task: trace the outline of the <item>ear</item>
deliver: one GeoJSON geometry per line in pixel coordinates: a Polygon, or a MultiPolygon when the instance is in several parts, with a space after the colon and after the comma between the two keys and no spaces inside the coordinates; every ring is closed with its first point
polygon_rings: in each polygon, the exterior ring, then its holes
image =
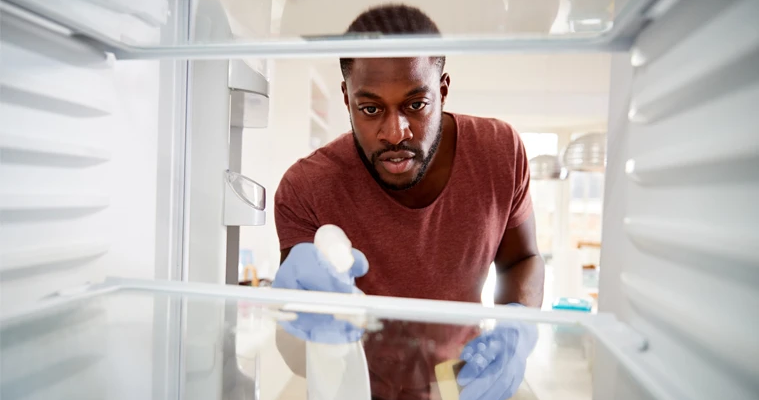
{"type": "Polygon", "coordinates": [[[341,84],[341,90],[343,94],[343,98],[345,106],[348,108],[349,108],[349,101],[348,96],[347,85],[345,81],[344,80],[341,84]]]}
{"type": "Polygon", "coordinates": [[[446,100],[449,92],[450,82],[450,77],[448,73],[443,73],[443,74],[440,79],[440,81],[441,105],[445,105],[446,100]]]}

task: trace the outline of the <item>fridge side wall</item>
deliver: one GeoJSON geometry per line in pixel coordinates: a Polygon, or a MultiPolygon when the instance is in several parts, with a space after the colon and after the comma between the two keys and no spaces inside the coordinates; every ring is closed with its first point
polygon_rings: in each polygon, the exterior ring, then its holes
{"type": "MultiPolygon", "coordinates": [[[[159,203],[175,201],[169,193],[171,185],[159,185],[159,155],[174,154],[179,128],[165,120],[174,118],[172,113],[161,113],[174,99],[174,70],[165,67],[175,61],[116,61],[100,51],[4,14],[2,24],[0,91],[0,243],[0,301],[3,313],[24,306],[62,289],[101,281],[105,275],[152,279],[157,274],[167,276],[168,264],[157,265],[155,260],[168,260],[161,237],[156,236],[158,226],[165,233],[173,230],[167,215],[172,206],[159,207],[159,203]]],[[[152,30],[135,31],[147,35],[161,34],[152,30]]]]}
{"type": "MultiPolygon", "coordinates": [[[[684,399],[740,399],[757,397],[759,377],[756,310],[759,305],[759,260],[757,253],[759,213],[756,200],[759,195],[759,142],[756,129],[759,124],[759,31],[755,22],[759,16],[759,1],[681,1],[640,35],[625,65],[619,58],[613,63],[612,104],[610,115],[604,234],[600,279],[600,311],[615,313],[649,339],[644,359],[648,368],[684,399]]],[[[621,372],[614,372],[614,362],[601,352],[595,363],[595,398],[641,398],[643,392],[621,372]]]]}
{"type": "MultiPolygon", "coordinates": [[[[173,277],[172,264],[180,261],[170,243],[181,229],[174,214],[183,171],[183,112],[175,108],[184,97],[182,62],[171,60],[118,61],[99,50],[3,12],[0,16],[0,220],[0,313],[3,317],[52,295],[113,276],[148,279],[173,277]]],[[[80,398],[94,395],[116,399],[171,397],[172,390],[170,325],[168,315],[174,313],[166,302],[120,297],[109,302],[95,301],[71,312],[65,312],[33,333],[18,329],[19,341],[3,340],[0,353],[8,354],[0,367],[2,398],[80,398]],[[21,354],[32,369],[13,364],[13,354],[21,354]],[[137,349],[120,346],[125,338],[141,343],[137,349]],[[40,371],[49,374],[50,384],[40,386],[40,371]],[[131,386],[115,378],[122,375],[132,376],[131,386]]],[[[114,29],[127,29],[133,35],[172,41],[171,31],[113,22],[114,29]]],[[[12,329],[2,332],[12,338],[12,329]]]]}

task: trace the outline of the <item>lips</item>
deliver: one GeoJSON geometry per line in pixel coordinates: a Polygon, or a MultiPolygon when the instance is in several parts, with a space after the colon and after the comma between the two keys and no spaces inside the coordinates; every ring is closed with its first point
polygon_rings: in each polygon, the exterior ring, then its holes
{"type": "Polygon", "coordinates": [[[410,159],[415,157],[415,153],[408,151],[389,151],[382,153],[379,157],[379,161],[395,160],[410,159]]]}
{"type": "Polygon", "coordinates": [[[413,166],[415,154],[409,151],[389,151],[381,154],[379,160],[384,169],[391,174],[402,174],[409,171],[413,166]]]}

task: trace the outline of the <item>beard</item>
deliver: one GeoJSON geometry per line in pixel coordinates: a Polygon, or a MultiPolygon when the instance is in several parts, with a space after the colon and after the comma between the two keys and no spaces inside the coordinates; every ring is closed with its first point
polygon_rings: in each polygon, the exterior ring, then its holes
{"type": "Polygon", "coordinates": [[[442,138],[443,122],[443,116],[442,113],[439,123],[432,145],[426,155],[423,150],[403,142],[396,145],[391,145],[376,151],[367,157],[365,151],[358,141],[352,121],[350,119],[354,142],[360,158],[362,162],[376,182],[382,187],[388,190],[399,191],[407,190],[417,185],[423,179],[432,160],[440,144],[442,138]],[[413,160],[421,166],[411,181],[400,185],[387,182],[382,179],[377,169],[377,163],[380,156],[388,151],[409,151],[415,154],[413,160]]]}

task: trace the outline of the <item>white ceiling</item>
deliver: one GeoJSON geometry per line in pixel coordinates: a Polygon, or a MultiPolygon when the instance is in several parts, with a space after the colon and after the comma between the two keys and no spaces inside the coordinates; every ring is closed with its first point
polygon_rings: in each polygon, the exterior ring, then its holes
{"type": "Polygon", "coordinates": [[[485,91],[545,92],[556,93],[607,93],[609,88],[608,78],[610,58],[609,54],[576,54],[530,55],[479,56],[475,55],[447,57],[446,69],[452,77],[453,84],[464,87],[468,90],[485,91]]]}
{"type": "MultiPolygon", "coordinates": [[[[450,111],[503,119],[513,124],[523,131],[564,131],[569,132],[605,130],[608,106],[610,56],[606,54],[562,54],[558,55],[459,56],[448,57],[446,69],[451,76],[451,91],[446,108],[450,111]]],[[[319,60],[317,69],[328,87],[339,93],[339,86],[342,79],[337,60],[319,60]]]]}
{"type": "Polygon", "coordinates": [[[503,119],[508,121],[524,131],[577,131],[605,129],[608,107],[610,56],[605,54],[517,55],[481,57],[473,56],[450,57],[447,68],[452,80],[451,94],[446,108],[455,111],[503,119]]]}

